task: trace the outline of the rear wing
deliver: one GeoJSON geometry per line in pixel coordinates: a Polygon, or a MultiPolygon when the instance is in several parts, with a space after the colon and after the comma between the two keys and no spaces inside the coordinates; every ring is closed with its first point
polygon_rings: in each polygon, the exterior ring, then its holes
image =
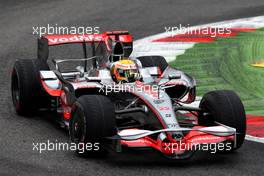
{"type": "Polygon", "coordinates": [[[119,41],[124,44],[124,49],[128,48],[131,50],[130,53],[132,52],[132,41],[133,43],[132,35],[130,35],[128,31],[110,31],[112,32],[108,32],[97,34],[73,34],[53,35],[44,35],[40,38],[38,40],[38,58],[45,61],[48,59],[49,55],[49,46],[78,43],[94,43],[103,42],[107,43],[107,40],[110,38],[115,41],[119,41]]]}

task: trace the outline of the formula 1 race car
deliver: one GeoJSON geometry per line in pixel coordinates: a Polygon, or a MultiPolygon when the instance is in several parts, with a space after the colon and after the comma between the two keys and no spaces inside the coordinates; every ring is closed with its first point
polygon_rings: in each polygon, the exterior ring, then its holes
{"type": "Polygon", "coordinates": [[[17,114],[25,116],[30,115],[38,111],[46,109],[56,112],[61,125],[68,129],[71,141],[84,147],[87,144],[99,144],[97,150],[86,150],[82,152],[77,148],[77,154],[95,156],[107,154],[111,148],[120,153],[124,148],[145,149],[154,149],[160,152],[163,156],[173,159],[189,158],[196,151],[198,146],[213,144],[230,144],[218,149],[218,151],[228,152],[240,148],[244,141],[246,126],[245,110],[241,101],[237,94],[228,90],[216,90],[205,94],[201,100],[199,107],[187,105],[195,101],[196,93],[196,81],[186,73],[170,67],[163,56],[150,56],[130,57],[133,47],[132,36],[126,31],[113,31],[99,34],[81,35],[45,35],[38,39],[38,59],[17,60],[12,71],[12,98],[17,114]],[[48,59],[50,47],[66,44],[81,45],[85,57],[73,59],[48,59]],[[87,52],[90,47],[91,53],[87,52]]]}

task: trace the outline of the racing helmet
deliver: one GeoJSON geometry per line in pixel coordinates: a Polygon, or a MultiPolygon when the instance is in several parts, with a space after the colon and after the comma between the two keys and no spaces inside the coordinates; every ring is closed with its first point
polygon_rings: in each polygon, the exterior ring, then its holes
{"type": "Polygon", "coordinates": [[[140,76],[138,68],[136,64],[133,60],[125,59],[121,60],[120,60],[112,64],[112,65],[110,69],[111,75],[114,81],[118,83],[127,82],[135,82],[135,81],[140,79],[140,76]]]}

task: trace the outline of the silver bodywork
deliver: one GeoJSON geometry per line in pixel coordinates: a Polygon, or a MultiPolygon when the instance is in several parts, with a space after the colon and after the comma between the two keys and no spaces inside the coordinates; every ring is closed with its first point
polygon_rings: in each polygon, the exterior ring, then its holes
{"type": "MultiPolygon", "coordinates": [[[[98,75],[94,77],[94,70],[90,70],[84,73],[82,68],[77,68],[78,71],[69,73],[60,73],[66,80],[73,77],[75,78],[73,80],[69,81],[74,89],[74,90],[88,88],[95,88],[99,89],[99,92],[107,94],[114,91],[118,94],[118,91],[124,91],[132,93],[135,97],[139,97],[141,99],[147,104],[150,109],[154,110],[164,128],[179,128],[179,126],[170,96],[166,92],[166,88],[175,86],[179,85],[183,85],[187,88],[178,101],[184,101],[184,99],[188,94],[187,90],[196,86],[195,80],[189,77],[182,72],[172,68],[167,67],[159,79],[152,76],[156,74],[157,67],[149,67],[143,68],[141,65],[139,60],[135,60],[139,67],[139,71],[142,77],[143,82],[144,86],[153,88],[152,92],[147,91],[142,88],[137,87],[137,83],[130,83],[116,84],[112,79],[109,69],[110,66],[103,68],[97,70],[98,75]],[[175,76],[179,79],[169,79],[169,76],[175,76]],[[171,84],[167,86],[166,84],[171,84]]],[[[53,71],[41,71],[41,78],[45,80],[46,84],[51,88],[60,89],[59,80],[56,76],[53,71]]],[[[94,57],[86,59],[60,60],[56,62],[55,68],[58,70],[59,69],[58,64],[64,62],[84,61],[96,58],[94,57]]]]}
{"type": "MultiPolygon", "coordinates": [[[[158,122],[160,127],[153,130],[145,129],[139,129],[135,130],[127,128],[128,129],[119,130],[117,135],[111,138],[117,140],[136,141],[148,136],[157,134],[159,139],[163,141],[167,138],[172,138],[177,141],[179,141],[184,137],[184,133],[192,131],[200,132],[213,135],[217,137],[223,137],[234,136],[234,145],[236,145],[236,129],[220,124],[217,126],[197,128],[185,127],[180,126],[176,113],[179,103],[190,103],[195,100],[195,96],[191,90],[195,90],[196,82],[194,79],[181,71],[168,67],[163,71],[162,75],[158,76],[158,71],[157,67],[142,67],[140,61],[136,59],[134,59],[138,66],[141,77],[140,81],[136,81],[131,83],[126,83],[118,84],[113,81],[110,71],[111,63],[106,63],[104,67],[96,68],[91,68],[86,71],[84,67],[78,66],[76,71],[65,73],[59,71],[58,63],[69,62],[74,62],[74,60],[61,60],[55,61],[55,66],[56,70],[50,71],[40,71],[41,78],[49,89],[59,90],[64,88],[61,83],[62,79],[67,82],[67,84],[71,86],[74,92],[81,90],[97,90],[98,94],[103,94],[107,96],[112,96],[112,94],[129,93],[134,99],[127,104],[121,107],[116,106],[115,112],[117,117],[121,112],[132,112],[133,115],[134,110],[140,110],[146,113],[151,111],[154,116],[150,117],[156,119],[158,122]],[[169,88],[176,88],[174,91],[177,91],[177,85],[181,87],[180,92],[177,98],[172,98],[167,91],[169,88]],[[133,107],[139,99],[141,102],[141,106],[133,107]]],[[[85,59],[81,59],[81,61],[96,59],[96,57],[85,59]]],[[[68,125],[67,120],[64,125],[68,125]]]]}

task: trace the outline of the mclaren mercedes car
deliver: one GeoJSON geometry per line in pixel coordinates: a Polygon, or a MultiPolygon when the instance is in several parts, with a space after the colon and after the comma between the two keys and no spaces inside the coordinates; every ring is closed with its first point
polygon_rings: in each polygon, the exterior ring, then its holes
{"type": "Polygon", "coordinates": [[[205,94],[201,99],[199,106],[191,106],[196,97],[196,80],[189,75],[175,68],[171,68],[163,56],[149,56],[131,57],[133,46],[133,37],[128,31],[112,31],[98,34],[78,35],[74,34],[66,35],[45,35],[38,39],[38,53],[36,59],[20,59],[15,62],[11,78],[12,100],[17,114],[23,116],[32,116],[35,112],[51,111],[56,113],[56,118],[64,128],[68,129],[70,138],[73,143],[80,144],[84,147],[87,143],[98,144],[97,150],[87,150],[80,152],[79,148],[75,151],[80,155],[103,156],[111,151],[122,152],[124,148],[137,149],[151,149],[157,151],[164,156],[171,159],[189,158],[197,150],[198,146],[213,144],[226,144],[217,151],[230,152],[241,147],[244,141],[246,126],[245,110],[239,97],[235,92],[228,90],[214,90],[205,94]],[[49,58],[49,52],[52,47],[60,45],[79,45],[82,51],[83,57],[79,58],[49,58]],[[63,69],[68,67],[72,69],[63,69]]]}

